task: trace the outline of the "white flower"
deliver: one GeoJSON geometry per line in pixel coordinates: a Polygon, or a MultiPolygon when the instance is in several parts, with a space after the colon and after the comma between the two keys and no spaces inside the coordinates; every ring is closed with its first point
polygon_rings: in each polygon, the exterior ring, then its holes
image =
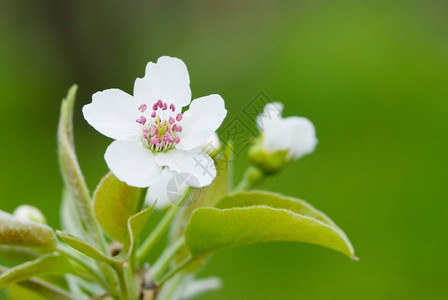
{"type": "Polygon", "coordinates": [[[167,204],[166,185],[175,174],[187,174],[191,175],[185,184],[195,187],[208,186],[216,177],[216,169],[212,159],[199,148],[220,126],[227,113],[222,97],[215,94],[199,98],[191,102],[191,95],[188,72],[186,66],[180,59],[168,57],[160,57],[156,63],[148,62],[144,78],[136,78],[134,86],[134,95],[132,96],[118,89],[110,89],[93,94],[91,103],[83,107],[83,114],[88,123],[101,133],[116,140],[107,148],[105,155],[106,163],[116,177],[131,186],[140,187],[150,187],[148,191],[149,201],[157,200],[159,204],[167,204]],[[189,105],[189,109],[182,113],[182,108],[189,105]]]}
{"type": "Polygon", "coordinates": [[[314,125],[306,118],[294,116],[285,118],[281,117],[283,109],[283,104],[275,102],[267,104],[264,109],[264,112],[257,117],[257,125],[260,131],[262,131],[262,145],[265,152],[270,153],[274,153],[278,151],[287,151],[287,159],[297,159],[314,151],[317,141],[314,125]]]}

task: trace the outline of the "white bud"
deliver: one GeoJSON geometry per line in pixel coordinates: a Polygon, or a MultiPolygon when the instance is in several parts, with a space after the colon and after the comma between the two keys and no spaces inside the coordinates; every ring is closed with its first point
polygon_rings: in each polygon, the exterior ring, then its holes
{"type": "Polygon", "coordinates": [[[27,205],[22,205],[18,207],[17,207],[13,213],[14,216],[18,219],[25,221],[32,221],[43,224],[46,224],[46,220],[44,216],[41,212],[40,210],[33,206],[27,205]]]}

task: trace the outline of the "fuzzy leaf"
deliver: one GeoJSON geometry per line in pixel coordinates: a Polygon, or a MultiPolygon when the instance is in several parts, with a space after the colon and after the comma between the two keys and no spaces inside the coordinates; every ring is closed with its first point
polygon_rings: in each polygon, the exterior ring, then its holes
{"type": "Polygon", "coordinates": [[[104,231],[112,238],[120,242],[124,243],[128,241],[128,230],[127,225],[128,219],[138,211],[140,204],[142,189],[129,186],[126,183],[119,181],[111,172],[103,178],[94,194],[94,211],[97,219],[104,231]]]}
{"type": "Polygon", "coordinates": [[[252,207],[232,208],[228,209],[206,208],[197,209],[193,214],[186,230],[185,237],[187,246],[194,256],[201,256],[211,252],[230,247],[261,242],[281,241],[304,242],[324,246],[341,252],[354,259],[354,251],[352,245],[339,230],[317,219],[284,209],[274,208],[267,206],[250,206],[252,207]]]}
{"type": "Polygon", "coordinates": [[[98,261],[103,262],[110,265],[117,265],[121,264],[119,261],[109,256],[105,255],[84,241],[67,233],[59,231],[56,231],[56,234],[66,243],[71,247],[76,250],[98,261]]]}
{"type": "Polygon", "coordinates": [[[13,283],[25,280],[31,277],[53,274],[60,274],[72,272],[72,266],[69,261],[65,258],[57,254],[49,254],[40,257],[32,261],[27,262],[10,269],[9,269],[0,275],[0,288],[13,283]]]}
{"type": "Polygon", "coordinates": [[[78,207],[74,198],[73,194],[65,190],[64,189],[62,200],[60,211],[60,220],[62,228],[67,231],[77,236],[81,236],[82,237],[87,236],[87,232],[83,223],[78,207]]]}
{"type": "Polygon", "coordinates": [[[89,236],[85,237],[91,237],[93,243],[104,248],[102,252],[106,252],[104,239],[94,215],[91,205],[91,200],[89,191],[78,162],[75,151],[73,135],[73,126],[72,122],[73,116],[73,110],[76,96],[77,86],[73,85],[69,90],[66,98],[62,101],[61,106],[60,117],[58,127],[58,151],[62,176],[64,180],[65,189],[67,193],[70,193],[70,197],[65,197],[76,204],[77,209],[75,213],[79,213],[83,224],[89,232],[89,236]]]}
{"type": "Polygon", "coordinates": [[[45,225],[30,221],[26,221],[20,220],[5,212],[0,211],[0,245],[16,246],[27,247],[49,252],[56,248],[56,239],[52,229],[45,225]]]}

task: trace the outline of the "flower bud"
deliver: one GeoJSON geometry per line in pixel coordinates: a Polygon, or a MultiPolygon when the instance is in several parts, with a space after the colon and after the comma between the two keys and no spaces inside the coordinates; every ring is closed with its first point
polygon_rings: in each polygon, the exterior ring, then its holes
{"type": "Polygon", "coordinates": [[[266,174],[272,174],[283,168],[289,161],[298,159],[301,157],[314,151],[317,141],[314,126],[307,118],[293,116],[285,118],[281,116],[284,106],[280,103],[270,103],[265,106],[263,113],[257,117],[257,126],[260,131],[260,136],[249,151],[249,159],[252,164],[261,170],[266,174]]]}
{"type": "Polygon", "coordinates": [[[261,139],[257,139],[257,140],[250,149],[248,155],[250,163],[254,166],[262,171],[263,173],[268,175],[273,174],[281,170],[285,166],[288,161],[287,156],[289,151],[284,150],[274,151],[276,152],[269,153],[265,150],[263,146],[263,142],[261,139]]]}
{"type": "Polygon", "coordinates": [[[33,206],[27,205],[22,205],[18,207],[17,207],[13,213],[13,214],[17,219],[25,221],[32,221],[43,224],[46,224],[46,220],[44,216],[40,210],[33,206]]]}

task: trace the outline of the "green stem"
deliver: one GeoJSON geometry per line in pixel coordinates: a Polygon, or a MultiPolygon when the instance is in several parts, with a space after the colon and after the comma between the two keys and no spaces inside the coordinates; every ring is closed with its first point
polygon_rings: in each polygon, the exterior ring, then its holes
{"type": "Polygon", "coordinates": [[[88,264],[78,257],[72,253],[62,245],[58,245],[57,251],[62,255],[70,259],[79,265],[83,268],[95,278],[106,290],[110,291],[110,286],[104,277],[103,277],[93,268],[88,264]]]}
{"type": "Polygon", "coordinates": [[[168,267],[170,263],[178,252],[185,244],[185,239],[182,237],[176,241],[162,253],[162,254],[152,267],[151,270],[152,275],[156,280],[160,278],[164,270],[168,267]]]}
{"type": "Polygon", "coordinates": [[[161,287],[170,279],[179,272],[186,268],[188,266],[193,262],[195,261],[195,257],[191,256],[190,256],[177,266],[164,277],[160,280],[158,284],[159,288],[163,288],[161,287]]]}
{"type": "Polygon", "coordinates": [[[115,265],[114,268],[117,274],[119,281],[121,295],[120,300],[131,300],[130,293],[129,295],[128,283],[127,283],[124,269],[122,265],[115,265]]]}
{"type": "Polygon", "coordinates": [[[145,258],[145,257],[153,248],[162,235],[166,232],[175,216],[181,207],[182,203],[187,199],[190,193],[190,187],[183,196],[183,197],[176,205],[172,205],[168,211],[162,219],[148,237],[143,243],[140,247],[137,252],[137,260],[138,262],[145,258]]]}
{"type": "Polygon", "coordinates": [[[251,166],[246,169],[246,170],[240,183],[232,190],[232,194],[233,193],[241,191],[249,190],[258,185],[263,181],[264,177],[263,173],[259,169],[252,166],[251,166]]]}

